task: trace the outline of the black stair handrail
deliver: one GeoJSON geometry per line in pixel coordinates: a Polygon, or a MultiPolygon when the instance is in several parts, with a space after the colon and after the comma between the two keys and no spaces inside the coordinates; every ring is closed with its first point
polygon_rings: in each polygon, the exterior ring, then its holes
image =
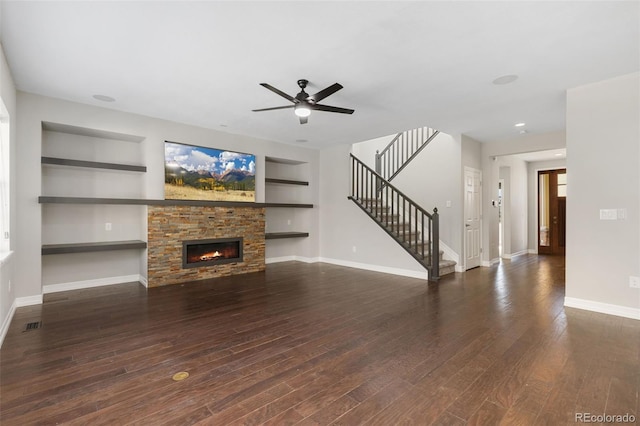
{"type": "Polygon", "coordinates": [[[391,181],[437,136],[440,132],[427,126],[398,133],[390,143],[380,152],[376,151],[375,158],[376,158],[375,171],[386,180],[391,181]]]}
{"type": "Polygon", "coordinates": [[[436,207],[431,214],[355,156],[350,153],[351,163],[351,192],[348,198],[353,201],[420,263],[429,271],[429,281],[437,281],[439,277],[439,215],[436,207]],[[396,224],[393,219],[397,216],[405,222],[401,225],[399,219],[396,224]]]}

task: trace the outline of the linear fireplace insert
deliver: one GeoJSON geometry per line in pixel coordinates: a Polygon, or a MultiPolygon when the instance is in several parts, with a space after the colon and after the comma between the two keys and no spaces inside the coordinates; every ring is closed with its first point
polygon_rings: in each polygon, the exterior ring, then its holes
{"type": "Polygon", "coordinates": [[[210,239],[183,241],[183,268],[189,268],[218,265],[228,263],[242,262],[243,258],[243,237],[236,238],[210,239]]]}

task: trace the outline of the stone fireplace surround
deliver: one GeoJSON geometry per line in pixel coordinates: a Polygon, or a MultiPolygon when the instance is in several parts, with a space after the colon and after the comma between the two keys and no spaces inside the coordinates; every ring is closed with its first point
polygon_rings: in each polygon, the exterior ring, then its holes
{"type": "Polygon", "coordinates": [[[265,209],[261,207],[208,207],[198,206],[148,206],[148,287],[155,287],[231,275],[262,271],[265,269],[265,209]],[[184,269],[182,265],[182,241],[188,240],[228,238],[243,237],[243,262],[184,269]]]}

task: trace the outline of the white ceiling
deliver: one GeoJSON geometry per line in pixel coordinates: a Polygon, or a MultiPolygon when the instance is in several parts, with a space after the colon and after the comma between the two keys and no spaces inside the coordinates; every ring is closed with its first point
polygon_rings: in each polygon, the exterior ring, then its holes
{"type": "Polygon", "coordinates": [[[517,122],[525,122],[529,135],[564,129],[566,89],[640,70],[639,2],[515,1],[484,2],[402,1],[372,2],[267,1],[133,2],[111,1],[41,2],[1,1],[1,39],[17,88],[24,91],[288,143],[307,139],[305,146],[320,147],[340,143],[353,143],[424,125],[453,134],[462,133],[484,142],[518,137],[517,122]],[[307,125],[300,125],[290,109],[256,113],[250,109],[284,105],[289,102],[258,85],[264,81],[294,96],[298,92],[297,79],[308,78],[310,94],[338,81],[345,88],[324,100],[324,104],[356,109],[353,116],[314,111],[307,125]],[[493,85],[492,80],[507,74],[518,74],[518,80],[509,85],[493,85]],[[91,98],[95,93],[116,98],[114,103],[104,103],[91,98]]]}

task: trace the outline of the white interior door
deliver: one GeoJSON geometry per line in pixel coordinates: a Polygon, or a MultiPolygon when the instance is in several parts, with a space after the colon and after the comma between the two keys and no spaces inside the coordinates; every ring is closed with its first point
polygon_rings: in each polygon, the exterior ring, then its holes
{"type": "Polygon", "coordinates": [[[465,238],[465,270],[480,266],[481,262],[481,188],[482,177],[481,171],[473,168],[465,167],[464,175],[465,189],[464,213],[465,219],[464,224],[465,228],[464,232],[465,238]]]}

